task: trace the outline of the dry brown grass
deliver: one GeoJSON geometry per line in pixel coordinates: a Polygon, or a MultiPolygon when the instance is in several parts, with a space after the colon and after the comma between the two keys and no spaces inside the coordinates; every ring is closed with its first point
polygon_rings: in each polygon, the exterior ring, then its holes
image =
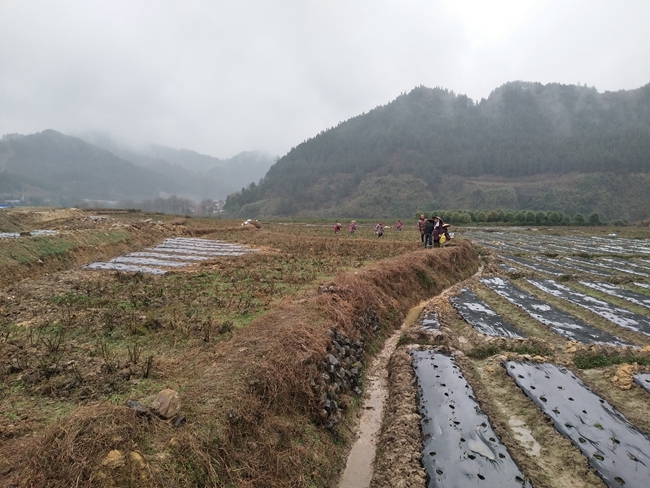
{"type": "Polygon", "coordinates": [[[317,235],[300,237],[267,229],[247,233],[224,225],[220,230],[231,240],[246,243],[272,243],[272,252],[283,255],[310,256],[315,267],[321,266],[325,275],[335,269],[346,269],[322,286],[311,285],[287,296],[286,300],[252,322],[229,340],[207,345],[201,351],[191,351],[169,376],[170,386],[179,390],[188,422],[176,429],[161,421],[145,422],[123,407],[100,404],[81,407],[39,436],[17,439],[0,446],[0,458],[10,453],[11,470],[0,482],[1,486],[183,486],[293,487],[330,486],[340,467],[348,434],[342,430],[326,431],[316,417],[317,397],[312,383],[320,374],[319,366],[331,346],[326,330],[335,329],[353,339],[364,337],[368,354],[375,350],[400,323],[410,307],[477,271],[477,255],[467,241],[439,250],[408,251],[419,246],[409,242],[327,238],[317,235]],[[110,451],[118,449],[126,455],[125,465],[109,469],[101,463],[110,451]],[[129,457],[131,451],[143,453],[144,467],[129,457]],[[382,328],[377,336],[371,326],[376,317],[382,328]],[[377,261],[364,267],[364,261],[377,261]]]}

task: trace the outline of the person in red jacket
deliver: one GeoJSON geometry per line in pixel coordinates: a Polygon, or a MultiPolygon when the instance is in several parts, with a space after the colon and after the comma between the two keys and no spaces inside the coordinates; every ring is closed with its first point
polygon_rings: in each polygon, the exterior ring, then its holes
{"type": "Polygon", "coordinates": [[[339,233],[341,229],[341,225],[340,223],[336,223],[334,226],[334,233],[337,234],[339,233]]]}

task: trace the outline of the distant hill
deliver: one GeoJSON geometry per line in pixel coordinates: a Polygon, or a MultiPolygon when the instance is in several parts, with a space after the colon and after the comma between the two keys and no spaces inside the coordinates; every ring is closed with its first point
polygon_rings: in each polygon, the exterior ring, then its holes
{"type": "Polygon", "coordinates": [[[0,194],[5,198],[24,198],[28,202],[37,204],[44,203],[63,205],[72,205],[83,199],[105,200],[136,199],[156,197],[160,192],[175,193],[179,189],[177,183],[171,178],[159,172],[137,166],[105,150],[74,137],[67,136],[53,130],[46,130],[40,133],[29,135],[6,135],[0,141],[0,194]]]}
{"type": "Polygon", "coordinates": [[[227,195],[243,188],[253,182],[257,182],[263,177],[274,162],[273,156],[263,151],[248,151],[242,152],[228,159],[221,159],[186,149],[175,149],[159,145],[152,145],[142,149],[133,149],[117,143],[105,135],[93,133],[79,136],[88,142],[108,150],[122,158],[135,164],[152,169],[171,177],[182,188],[182,192],[198,199],[208,198],[216,200],[225,199],[227,195]]]}
{"type": "Polygon", "coordinates": [[[268,215],[306,215],[340,217],[382,217],[411,215],[418,210],[447,208],[559,210],[569,214],[597,212],[606,219],[640,219],[650,217],[650,84],[635,90],[599,93],[593,88],[571,85],[512,82],[499,87],[479,102],[445,89],[418,87],[387,104],[323,132],[294,148],[272,166],[262,181],[228,197],[226,208],[235,214],[250,217],[268,215]]]}

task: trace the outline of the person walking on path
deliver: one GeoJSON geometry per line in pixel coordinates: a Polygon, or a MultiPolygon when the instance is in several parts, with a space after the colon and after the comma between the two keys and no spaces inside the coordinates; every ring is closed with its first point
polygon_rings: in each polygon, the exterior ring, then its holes
{"type": "Polygon", "coordinates": [[[403,226],[402,222],[400,221],[402,220],[398,220],[398,222],[396,226],[397,231],[401,231],[403,226]]]}
{"type": "Polygon", "coordinates": [[[423,236],[424,236],[424,247],[427,248],[431,248],[432,246],[432,234],[434,230],[434,221],[431,219],[427,219],[426,223],[423,236]]]}
{"type": "Polygon", "coordinates": [[[381,238],[383,235],[384,227],[383,222],[380,221],[376,226],[375,229],[375,234],[379,237],[381,238]]]}
{"type": "Polygon", "coordinates": [[[336,223],[334,226],[334,233],[337,234],[339,233],[341,229],[341,225],[340,223],[336,223]]]}
{"type": "Polygon", "coordinates": [[[447,228],[444,223],[440,217],[437,216],[433,218],[434,226],[432,234],[433,238],[433,247],[441,247],[440,243],[440,239],[443,233],[448,241],[450,239],[447,228]]]}
{"type": "Polygon", "coordinates": [[[427,224],[427,220],[424,215],[425,214],[421,214],[417,224],[418,229],[421,235],[421,241],[424,245],[425,239],[424,235],[425,233],[425,228],[427,224]]]}
{"type": "Polygon", "coordinates": [[[349,225],[349,232],[351,236],[353,236],[356,230],[356,221],[352,220],[349,225]]]}

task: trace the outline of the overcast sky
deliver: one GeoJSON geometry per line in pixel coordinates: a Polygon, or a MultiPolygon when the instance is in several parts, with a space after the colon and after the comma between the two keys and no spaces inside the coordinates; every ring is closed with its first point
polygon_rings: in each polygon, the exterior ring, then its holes
{"type": "Polygon", "coordinates": [[[516,80],[585,84],[601,91],[638,88],[650,82],[650,0],[231,0],[0,0],[0,133],[34,133],[49,128],[68,134],[97,131],[129,144],[155,143],[227,158],[245,150],[261,149],[279,156],[320,131],[391,100],[418,85],[439,86],[480,99],[505,82],[516,80]]]}

